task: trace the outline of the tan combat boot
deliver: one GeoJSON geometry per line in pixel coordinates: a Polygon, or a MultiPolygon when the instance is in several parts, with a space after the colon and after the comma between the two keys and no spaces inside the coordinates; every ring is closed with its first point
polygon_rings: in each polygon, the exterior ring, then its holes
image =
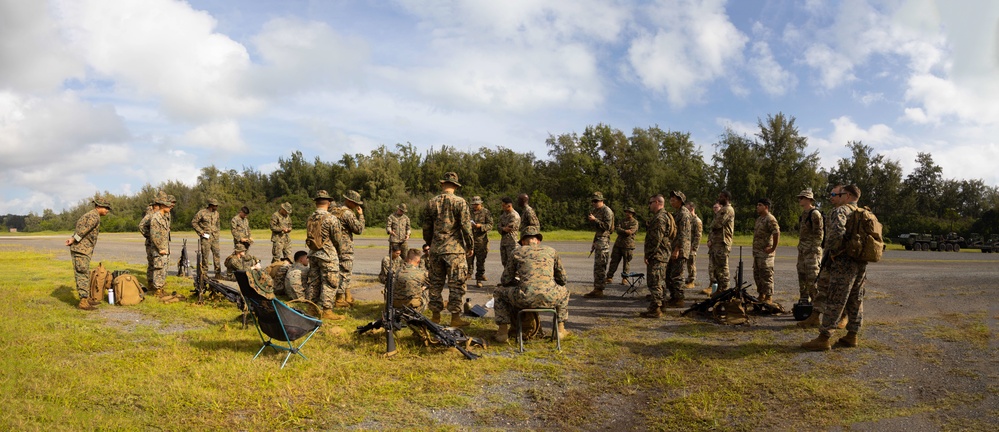
{"type": "Polygon", "coordinates": [[[837,329],[845,329],[848,323],[848,317],[844,315],[837,323],[835,327],[837,329]]]}
{"type": "Polygon", "coordinates": [[[482,281],[481,279],[477,279],[476,282],[475,286],[478,288],[482,288],[483,286],[482,281]]]}
{"type": "Polygon", "coordinates": [[[628,282],[627,278],[622,278],[621,283],[623,285],[627,285],[628,283],[628,282]]]}
{"type": "Polygon", "coordinates": [[[613,278],[609,277],[607,279],[606,277],[605,283],[610,284],[612,283],[612,279],[613,278]]]}
{"type": "Polygon", "coordinates": [[[683,298],[672,298],[672,299],[665,303],[663,307],[666,308],[680,308],[684,307],[685,303],[683,298]]]}
{"type": "Polygon", "coordinates": [[[504,343],[508,341],[509,338],[510,324],[499,324],[497,331],[493,336],[493,340],[500,343],[504,343]]]}
{"type": "Polygon", "coordinates": [[[335,297],[334,304],[334,308],[349,308],[350,304],[346,301],[344,295],[342,294],[337,294],[335,297]]]}
{"type": "Polygon", "coordinates": [[[701,294],[703,294],[707,296],[711,296],[712,294],[712,288],[709,286],[701,291],[701,294]]]}
{"type": "Polygon", "coordinates": [[[350,289],[345,289],[345,302],[352,307],[355,301],[351,293],[350,289]]]}
{"type": "Polygon", "coordinates": [[[560,322],[559,321],[557,329],[559,339],[568,337],[571,333],[570,331],[566,330],[564,326],[564,322],[560,322]]]}
{"type": "Polygon", "coordinates": [[[662,318],[662,313],[658,304],[652,303],[647,310],[640,313],[640,316],[646,318],[662,318]]]}
{"type": "Polygon", "coordinates": [[[592,291],[583,295],[584,298],[601,298],[605,297],[605,295],[602,289],[593,289],[592,291]]]}
{"type": "Polygon", "coordinates": [[[820,334],[819,336],[812,340],[808,342],[801,344],[801,347],[807,350],[814,351],[825,351],[830,349],[832,345],[830,338],[831,337],[820,334]]]}
{"type": "Polygon", "coordinates": [[[451,313],[451,320],[449,325],[452,327],[464,327],[470,325],[471,323],[462,319],[460,313],[451,313]]]}
{"type": "Polygon", "coordinates": [[[96,306],[102,302],[102,299],[96,298],[91,296],[87,298],[90,304],[94,306],[96,306]]]}
{"type": "Polygon", "coordinates": [[[92,304],[91,303],[88,298],[82,298],[81,297],[79,305],[78,303],[78,308],[82,310],[86,310],[90,311],[97,310],[97,308],[92,304]]]}
{"type": "Polygon", "coordinates": [[[821,313],[814,309],[810,316],[804,320],[797,323],[796,325],[800,328],[818,328],[821,324],[821,313]]]}
{"type": "Polygon", "coordinates": [[[325,320],[332,321],[341,320],[345,319],[345,316],[334,313],[331,309],[323,309],[320,319],[325,320]]]}
{"type": "Polygon", "coordinates": [[[844,347],[848,348],[857,347],[858,343],[857,332],[850,331],[843,337],[839,338],[835,344],[838,347],[844,347]]]}
{"type": "Polygon", "coordinates": [[[433,311],[432,314],[431,321],[435,323],[436,324],[440,324],[441,320],[441,313],[438,311],[433,311]]]}
{"type": "Polygon", "coordinates": [[[689,282],[684,285],[685,290],[686,289],[694,289],[696,286],[694,282],[689,282]]]}
{"type": "Polygon", "coordinates": [[[483,275],[480,280],[483,281],[488,281],[487,277],[484,275],[483,275]]]}

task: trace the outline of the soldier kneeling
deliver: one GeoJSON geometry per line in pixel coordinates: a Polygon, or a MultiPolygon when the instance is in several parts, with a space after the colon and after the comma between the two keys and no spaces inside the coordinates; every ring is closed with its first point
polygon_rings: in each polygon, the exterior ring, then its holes
{"type": "Polygon", "coordinates": [[[563,326],[568,317],[568,306],[569,294],[566,286],[567,276],[559,256],[553,248],[540,245],[543,237],[537,227],[527,227],[521,236],[521,246],[513,251],[504,270],[501,281],[501,286],[494,291],[495,305],[495,320],[499,327],[493,339],[498,342],[507,342],[509,335],[511,319],[516,318],[520,310],[534,308],[556,308],[558,312],[558,331],[560,337],[566,337],[569,333],[563,326]]]}
{"type": "Polygon", "coordinates": [[[409,307],[419,312],[423,311],[428,305],[426,288],[427,284],[427,272],[420,264],[422,253],[419,249],[409,249],[406,255],[406,262],[397,270],[393,279],[393,307],[398,308],[409,307]]]}

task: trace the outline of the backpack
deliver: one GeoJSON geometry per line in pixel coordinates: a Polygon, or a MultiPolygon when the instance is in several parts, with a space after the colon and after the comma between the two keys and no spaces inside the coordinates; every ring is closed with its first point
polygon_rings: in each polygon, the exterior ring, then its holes
{"type": "Polygon", "coordinates": [[[878,219],[868,207],[861,208],[851,205],[850,207],[854,210],[849,217],[846,224],[846,255],[858,262],[878,262],[882,257],[885,246],[882,234],[882,226],[878,219]]]}
{"type": "Polygon", "coordinates": [[[144,300],[143,289],[136,277],[126,271],[116,275],[112,283],[112,288],[115,295],[115,304],[120,305],[134,305],[139,303],[144,300]]]}
{"type": "Polygon", "coordinates": [[[306,243],[310,250],[315,251],[319,250],[323,248],[324,240],[323,225],[325,218],[331,216],[326,214],[315,213],[310,216],[307,222],[307,232],[306,243]]]}
{"type": "Polygon", "coordinates": [[[98,266],[98,267],[91,271],[89,293],[91,299],[98,299],[99,301],[103,301],[105,293],[112,284],[112,276],[103,265],[102,261],[98,266]]]}

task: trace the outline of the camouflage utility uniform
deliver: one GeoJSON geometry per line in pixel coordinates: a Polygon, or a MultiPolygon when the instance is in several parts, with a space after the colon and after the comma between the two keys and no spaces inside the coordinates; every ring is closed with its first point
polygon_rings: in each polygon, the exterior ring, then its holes
{"type": "Polygon", "coordinates": [[[426,305],[425,291],[427,283],[427,272],[420,266],[407,263],[401,263],[400,267],[396,269],[393,284],[393,306],[399,308],[408,306],[421,311],[426,305]]]}
{"type": "Polygon", "coordinates": [[[153,269],[152,274],[153,278],[149,281],[150,287],[154,293],[163,294],[160,290],[164,289],[166,273],[166,268],[168,264],[170,244],[169,245],[170,229],[169,221],[166,216],[162,212],[154,213],[150,221],[150,228],[149,233],[150,241],[156,254],[153,260],[153,269]]]}
{"type": "Polygon", "coordinates": [[[274,293],[283,293],[287,291],[285,285],[285,277],[287,273],[291,268],[292,264],[283,260],[271,263],[264,271],[271,277],[273,284],[274,293]]]}
{"type": "Polygon", "coordinates": [[[695,262],[703,231],[703,221],[695,214],[691,214],[691,224],[690,247],[689,255],[686,261],[687,273],[686,284],[690,285],[694,284],[696,276],[696,264],[695,262]]]}
{"type": "Polygon", "coordinates": [[[224,260],[224,264],[228,272],[232,274],[238,271],[248,271],[260,261],[243,249],[244,254],[241,258],[239,255],[240,249],[238,248],[224,260]]]}
{"type": "Polygon", "coordinates": [[[394,212],[388,216],[386,226],[386,232],[389,236],[390,250],[391,252],[391,246],[398,246],[401,251],[405,254],[409,251],[408,240],[411,234],[411,226],[409,217],[406,214],[398,215],[394,212]]]}
{"type": "Polygon", "coordinates": [[[158,255],[158,251],[154,247],[150,238],[150,227],[153,216],[158,212],[151,207],[147,207],[147,211],[145,215],[138,225],[139,232],[144,238],[144,244],[147,261],[147,266],[146,275],[147,285],[153,281],[153,272],[154,266],[153,262],[158,255]]]}
{"type": "Polygon", "coordinates": [[[429,301],[429,310],[440,313],[444,308],[442,293],[445,283],[447,283],[449,294],[447,309],[453,314],[461,314],[463,297],[466,292],[465,284],[468,268],[465,254],[473,247],[470,212],[466,201],[453,193],[445,192],[430,200],[423,214],[423,237],[425,242],[430,245],[430,265],[429,280],[430,284],[429,301]]]}
{"type": "Polygon", "coordinates": [[[674,225],[676,234],[671,243],[671,253],[678,253],[675,259],[672,256],[667,266],[667,284],[670,293],[671,301],[677,302],[685,298],[684,290],[683,271],[690,253],[691,247],[691,222],[692,216],[688,208],[682,205],[673,212],[674,225]]]}
{"type": "Polygon", "coordinates": [[[307,277],[309,268],[297,262],[294,262],[285,275],[284,285],[286,295],[293,300],[303,299],[306,298],[305,293],[305,278],[307,277]]]}
{"type": "Polygon", "coordinates": [[[644,255],[647,262],[647,283],[652,297],[650,305],[650,311],[653,307],[658,308],[663,306],[665,302],[664,290],[667,277],[667,268],[672,252],[672,245],[677,231],[673,217],[663,208],[649,218],[647,222],[647,229],[644,247],[644,255]]]}
{"type": "Polygon", "coordinates": [[[271,216],[269,225],[272,232],[271,238],[272,246],[272,262],[280,261],[283,258],[293,259],[291,248],[290,230],[292,229],[292,221],[290,215],[282,215],[280,211],[277,211],[271,216]]]}
{"type": "Polygon", "coordinates": [[[510,324],[517,316],[519,310],[533,308],[556,308],[558,312],[557,322],[563,323],[567,321],[569,294],[566,288],[567,276],[558,253],[551,247],[536,244],[519,247],[514,251],[503,273],[501,281],[502,286],[494,290],[495,306],[495,320],[497,324],[510,324]]]}
{"type": "Polygon", "coordinates": [[[484,274],[485,270],[484,266],[488,253],[488,235],[493,225],[493,220],[490,211],[482,205],[478,210],[471,210],[474,256],[467,258],[467,264],[470,274],[474,267],[476,281],[485,280],[484,274]],[[474,224],[481,224],[477,228],[474,224]]]}
{"type": "Polygon", "coordinates": [[[523,235],[529,227],[535,227],[540,233],[540,223],[539,219],[536,214],[535,210],[529,205],[525,204],[520,214],[521,221],[520,228],[520,234],[523,235]]]}
{"type": "Polygon", "coordinates": [[[380,272],[378,278],[379,282],[384,285],[387,281],[388,275],[393,274],[404,265],[404,260],[400,257],[384,256],[381,261],[380,272]]]}
{"type": "Polygon", "coordinates": [[[501,212],[497,228],[501,236],[501,243],[500,247],[501,255],[501,264],[505,267],[514,249],[518,246],[517,235],[520,229],[521,219],[520,215],[514,209],[509,212],[501,212]],[[509,232],[504,232],[505,227],[509,229],[509,232]]]}
{"type": "Polygon", "coordinates": [[[757,218],[754,230],[753,245],[753,255],[754,259],[753,272],[754,280],[757,287],[758,294],[762,296],[771,297],[774,292],[774,268],[776,249],[768,254],[765,250],[772,244],[773,236],[780,233],[780,229],[777,220],[771,213],[757,218]]]}
{"type": "Polygon", "coordinates": [[[345,234],[344,242],[340,246],[339,264],[340,270],[340,279],[339,292],[338,296],[343,296],[338,303],[338,307],[345,307],[352,301],[352,297],[348,296],[352,275],[354,254],[353,247],[353,235],[358,235],[362,234],[365,227],[365,219],[363,213],[357,214],[352,210],[346,206],[340,206],[333,209],[332,213],[340,220],[342,228],[345,234]]]}
{"type": "Polygon", "coordinates": [[[797,266],[800,296],[800,300],[810,301],[816,297],[816,279],[819,273],[819,269],[822,253],[822,245],[824,234],[824,226],[822,214],[814,208],[802,213],[799,219],[799,236],[797,266]]]}
{"type": "Polygon", "coordinates": [[[318,209],[310,217],[310,221],[315,220],[317,224],[321,222],[320,238],[314,241],[321,246],[318,250],[310,247],[309,256],[309,264],[307,276],[306,297],[325,310],[329,310],[334,307],[335,297],[340,285],[340,266],[339,259],[341,246],[348,241],[340,220],[327,211],[318,209]]]}
{"type": "Polygon", "coordinates": [[[846,225],[850,215],[857,209],[855,202],[839,206],[829,212],[825,221],[825,248],[830,257],[823,265],[817,285],[817,298],[815,305],[823,315],[819,333],[830,337],[832,329],[836,328],[841,316],[846,315],[848,319],[846,329],[851,332],[859,332],[862,325],[863,315],[862,305],[865,292],[864,284],[866,279],[867,262],[858,262],[848,257],[845,252],[847,244],[846,233],[846,225]]]}
{"type": "Polygon", "coordinates": [[[219,239],[220,229],[219,213],[216,211],[212,211],[207,208],[203,208],[197,212],[191,222],[194,229],[198,235],[199,239],[199,246],[201,253],[201,267],[206,273],[208,269],[208,256],[212,256],[216,277],[221,273],[221,263],[219,239]],[[208,237],[204,237],[207,233],[208,237]]]}
{"type": "Polygon", "coordinates": [[[619,264],[623,261],[622,266],[622,277],[631,272],[630,263],[633,257],[633,252],[636,246],[635,241],[635,234],[637,233],[639,224],[638,220],[633,217],[630,218],[626,217],[616,226],[615,230],[618,236],[614,244],[610,259],[610,265],[606,274],[611,277],[617,270],[619,264]]]}
{"type": "Polygon", "coordinates": [[[90,281],[89,277],[91,260],[100,230],[100,215],[96,208],[86,213],[77,220],[70,248],[71,257],[73,262],[74,274],[77,290],[81,299],[89,297],[90,281]]]}
{"type": "Polygon", "coordinates": [[[248,250],[252,243],[251,236],[251,232],[248,218],[240,217],[238,214],[232,218],[230,222],[231,226],[231,233],[233,237],[234,247],[241,242],[248,250]],[[248,239],[248,241],[244,242],[239,241],[243,238],[248,239]]]}
{"type": "Polygon", "coordinates": [[[594,279],[594,291],[603,291],[606,285],[606,279],[608,275],[608,264],[610,252],[610,236],[614,229],[614,214],[609,206],[605,205],[599,208],[592,208],[590,212],[596,219],[590,222],[595,230],[592,246],[594,257],[593,275],[594,279]]]}
{"type": "Polygon", "coordinates": [[[733,239],[735,214],[731,204],[727,204],[714,214],[710,232],[709,240],[711,244],[709,248],[709,258],[712,264],[712,273],[713,279],[718,285],[718,290],[723,290],[728,288],[730,282],[728,260],[732,245],[733,239]]]}

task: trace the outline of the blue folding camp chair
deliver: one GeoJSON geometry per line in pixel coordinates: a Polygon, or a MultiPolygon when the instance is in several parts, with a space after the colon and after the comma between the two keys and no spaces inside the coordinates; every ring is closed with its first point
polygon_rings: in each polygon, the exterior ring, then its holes
{"type": "Polygon", "coordinates": [[[247,306],[252,315],[262,341],[263,345],[254,357],[255,360],[265,348],[270,347],[278,351],[288,351],[287,355],[281,366],[283,368],[292,354],[297,354],[303,358],[308,359],[301,352],[302,348],[322,325],[322,321],[290,307],[279,299],[268,299],[252,288],[247,274],[243,271],[236,271],[235,277],[247,306]],[[296,346],[292,343],[305,336],[305,340],[296,346]],[[275,343],[271,341],[278,341],[284,343],[275,343]]]}

